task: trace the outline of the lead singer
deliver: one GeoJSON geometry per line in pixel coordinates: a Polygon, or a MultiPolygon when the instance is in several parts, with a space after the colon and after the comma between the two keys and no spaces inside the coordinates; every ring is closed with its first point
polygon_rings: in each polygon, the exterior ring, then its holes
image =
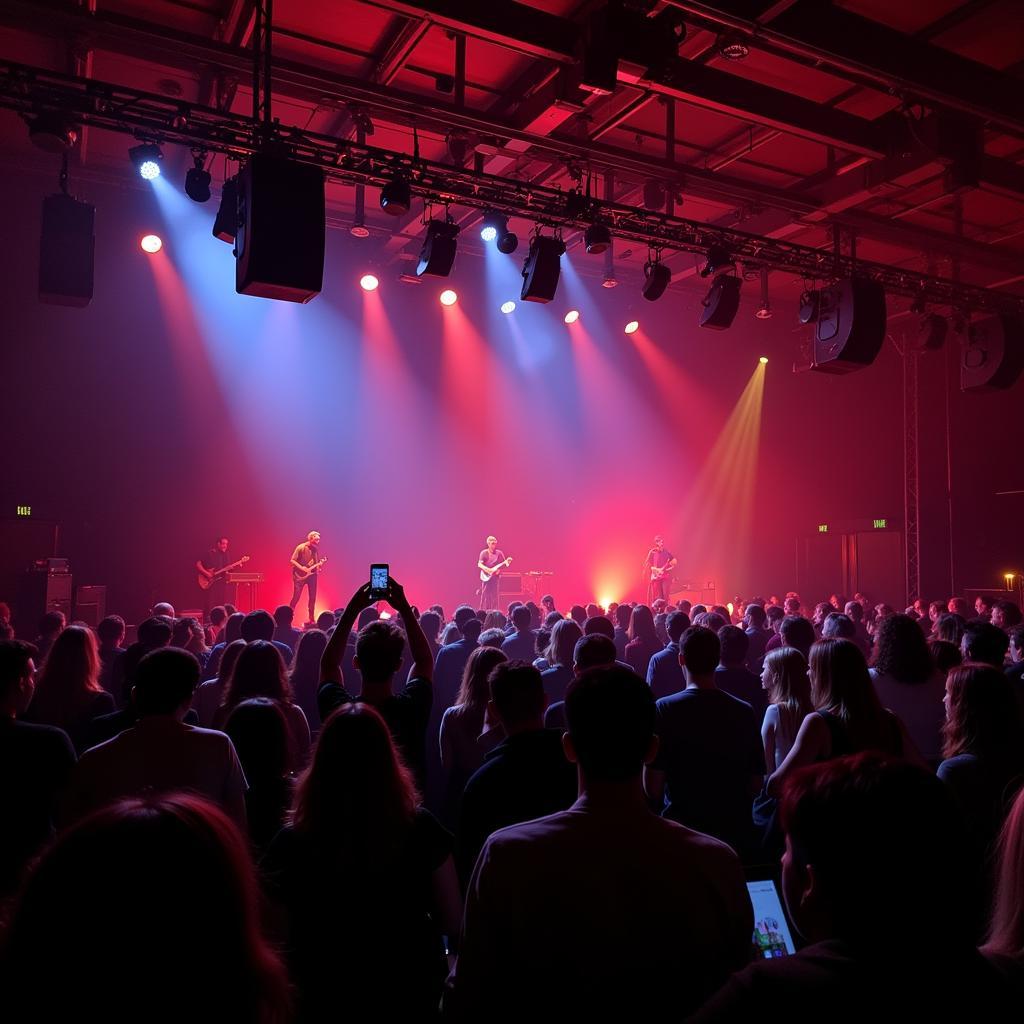
{"type": "Polygon", "coordinates": [[[481,584],[480,593],[480,607],[488,611],[498,609],[499,587],[498,577],[502,568],[510,561],[497,546],[497,539],[493,535],[486,538],[487,547],[481,551],[478,560],[481,584]]]}

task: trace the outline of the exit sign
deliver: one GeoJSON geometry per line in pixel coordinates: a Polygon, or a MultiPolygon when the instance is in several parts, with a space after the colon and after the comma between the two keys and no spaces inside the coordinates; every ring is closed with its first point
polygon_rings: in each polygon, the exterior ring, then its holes
{"type": "Polygon", "coordinates": [[[819,524],[817,528],[818,532],[822,534],[826,534],[829,532],[829,528],[828,524],[819,524]]]}
{"type": "Polygon", "coordinates": [[[31,506],[27,505],[18,505],[16,508],[16,515],[19,517],[30,517],[32,513],[31,506]]]}
{"type": "Polygon", "coordinates": [[[873,519],[873,527],[876,529],[887,529],[887,520],[883,518],[884,519],[873,519]]]}

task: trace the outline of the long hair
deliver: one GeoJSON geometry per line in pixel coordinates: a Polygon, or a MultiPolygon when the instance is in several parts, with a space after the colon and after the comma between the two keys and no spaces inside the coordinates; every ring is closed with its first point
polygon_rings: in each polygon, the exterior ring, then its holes
{"type": "Polygon", "coordinates": [[[935,667],[925,636],[917,622],[905,614],[893,614],[882,619],[875,632],[872,665],[880,674],[889,676],[902,683],[918,684],[927,682],[935,674],[935,667]]]}
{"type": "Polygon", "coordinates": [[[561,666],[572,669],[576,642],[583,636],[583,632],[578,623],[571,619],[564,619],[557,622],[551,630],[550,640],[544,653],[544,657],[550,666],[561,666]]]}
{"type": "Polygon", "coordinates": [[[947,717],[943,729],[943,754],[947,758],[963,754],[972,754],[1010,773],[1021,771],[1024,766],[1024,734],[1015,697],[1009,681],[1002,671],[988,665],[968,662],[950,670],[946,678],[947,702],[947,717]]]}
{"type": "Polygon", "coordinates": [[[319,680],[320,660],[328,642],[326,633],[318,629],[313,629],[302,633],[296,646],[289,674],[289,678],[293,692],[297,692],[306,684],[316,685],[319,680]]]}
{"type": "Polygon", "coordinates": [[[483,630],[494,629],[504,629],[507,624],[507,618],[501,611],[490,611],[484,619],[483,626],[483,630]]]}
{"type": "Polygon", "coordinates": [[[326,721],[318,737],[312,761],[298,781],[290,820],[295,830],[334,848],[350,863],[371,864],[378,858],[391,856],[411,825],[420,798],[410,771],[404,763],[380,714],[371,706],[357,701],[338,708],[326,721]]]}
{"type": "Polygon", "coordinates": [[[103,808],[60,835],[33,867],[13,908],[7,933],[5,1005],[12,1021],[65,1020],[75,1016],[116,1019],[156,1016],[160,1019],[183,1019],[196,1012],[195,991],[203,992],[202,1017],[260,1024],[289,1020],[288,982],[283,966],[262,933],[255,873],[243,836],[219,808],[193,795],[174,794],[127,800],[103,808]],[[113,863],[119,864],[116,886],[97,885],[113,863]],[[97,986],[97,979],[108,974],[111,962],[117,964],[118,982],[97,986]],[[81,923],[89,921],[90,941],[82,942],[81,923]],[[180,985],[186,975],[195,986],[180,985]]]}
{"type": "Polygon", "coordinates": [[[648,606],[641,604],[633,608],[626,637],[631,641],[638,638],[651,645],[661,646],[656,633],[652,611],[648,606]]]}
{"type": "Polygon", "coordinates": [[[101,666],[96,639],[91,629],[80,626],[69,626],[56,637],[40,672],[31,706],[32,717],[54,724],[72,720],[92,698],[94,694],[102,692],[99,676],[101,666]]]}
{"type": "Polygon", "coordinates": [[[465,667],[460,688],[451,714],[457,717],[466,717],[482,729],[487,703],[490,697],[488,678],[492,668],[508,659],[501,649],[480,646],[474,649],[471,653],[465,667]]]}
{"type": "Polygon", "coordinates": [[[768,652],[764,659],[764,668],[767,673],[767,695],[770,703],[775,704],[797,723],[813,711],[807,662],[799,650],[789,647],[781,647],[768,652]]]}
{"type": "Polygon", "coordinates": [[[241,651],[223,691],[222,707],[230,710],[243,701],[253,697],[268,697],[284,704],[291,704],[291,691],[281,654],[271,641],[256,640],[249,643],[241,651]]]}
{"type": "Polygon", "coordinates": [[[812,644],[809,661],[812,701],[816,710],[830,713],[841,720],[846,727],[851,742],[856,750],[886,749],[891,746],[887,715],[875,692],[864,655],[858,646],[851,641],[837,638],[827,638],[812,644]]]}
{"type": "Polygon", "coordinates": [[[1002,829],[998,845],[994,908],[988,936],[981,952],[1011,957],[1019,963],[1024,959],[1024,872],[1020,869],[1024,861],[1024,787],[1018,793],[1002,829]]]}
{"type": "Polygon", "coordinates": [[[219,667],[219,678],[221,682],[221,691],[224,692],[233,674],[235,666],[241,653],[248,646],[244,640],[237,639],[227,645],[222,654],[219,667]]]}
{"type": "Polygon", "coordinates": [[[246,615],[240,612],[235,612],[228,617],[225,624],[223,633],[221,638],[226,645],[231,643],[236,640],[241,639],[241,627],[246,615]]]}

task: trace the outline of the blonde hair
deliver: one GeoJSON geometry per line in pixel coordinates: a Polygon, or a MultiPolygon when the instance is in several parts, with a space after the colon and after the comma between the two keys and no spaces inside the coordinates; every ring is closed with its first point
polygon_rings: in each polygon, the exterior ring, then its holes
{"type": "Polygon", "coordinates": [[[791,647],[781,647],[768,652],[764,660],[764,666],[768,673],[768,684],[767,691],[769,702],[786,708],[801,720],[813,711],[807,662],[799,650],[791,647]]]}

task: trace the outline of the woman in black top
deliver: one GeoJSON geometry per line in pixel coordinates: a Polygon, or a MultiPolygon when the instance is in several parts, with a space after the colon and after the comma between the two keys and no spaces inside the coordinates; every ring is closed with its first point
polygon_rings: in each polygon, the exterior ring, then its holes
{"type": "Polygon", "coordinates": [[[410,772],[400,758],[384,720],[371,706],[352,702],[339,708],[324,723],[311,764],[298,784],[290,822],[271,843],[262,865],[270,898],[282,913],[285,949],[298,995],[300,1020],[429,1020],[435,1017],[447,968],[443,936],[455,938],[460,924],[461,904],[449,833],[421,806],[410,772]]]}

